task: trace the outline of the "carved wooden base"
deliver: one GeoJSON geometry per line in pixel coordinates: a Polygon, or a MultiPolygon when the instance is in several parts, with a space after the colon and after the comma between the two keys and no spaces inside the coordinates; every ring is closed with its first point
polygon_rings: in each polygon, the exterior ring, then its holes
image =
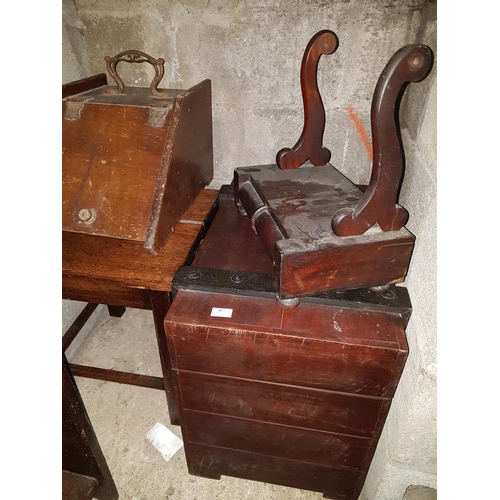
{"type": "Polygon", "coordinates": [[[331,228],[331,216],[338,210],[355,204],[364,193],[331,165],[318,167],[306,166],[296,170],[280,170],[275,164],[235,169],[235,190],[238,202],[244,208],[269,255],[273,265],[275,287],[281,299],[304,296],[323,291],[353,288],[378,287],[403,281],[407,272],[414,245],[414,236],[405,228],[395,231],[385,232],[376,226],[360,236],[344,237],[335,235],[331,228]]]}

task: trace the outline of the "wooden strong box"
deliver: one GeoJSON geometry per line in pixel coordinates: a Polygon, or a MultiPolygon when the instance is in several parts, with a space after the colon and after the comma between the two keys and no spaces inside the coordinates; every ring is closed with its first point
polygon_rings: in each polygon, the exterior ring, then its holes
{"type": "Polygon", "coordinates": [[[402,319],[399,315],[350,309],[334,306],[301,303],[295,308],[284,308],[273,299],[196,291],[180,290],[167,314],[166,329],[189,472],[195,475],[217,478],[222,474],[323,492],[329,498],[356,500],[362,487],[408,352],[402,319]]]}
{"type": "Polygon", "coordinates": [[[213,179],[211,84],[208,79],[187,90],[156,89],[163,73],[163,59],[155,59],[139,51],[127,51],[112,58],[106,57],[109,72],[118,86],[107,86],[106,76],[102,74],[63,86],[62,117],[63,186],[62,217],[63,231],[116,239],[123,243],[141,243],[149,254],[156,255],[167,240],[175,223],[179,220],[201,189],[213,179]],[[125,87],[116,72],[116,65],[122,61],[131,63],[148,62],[154,66],[156,77],[149,88],[125,87]]]}
{"type": "Polygon", "coordinates": [[[391,286],[384,294],[368,290],[336,291],[302,298],[296,307],[283,307],[279,302],[264,250],[246,217],[238,212],[230,196],[219,195],[218,212],[192,265],[180,268],[172,284],[176,294],[164,322],[188,469],[191,474],[214,478],[227,475],[321,492],[327,497],[339,500],[357,500],[363,484],[408,354],[405,329],[411,310],[406,288],[391,286]],[[248,256],[254,251],[255,272],[248,256]]]}

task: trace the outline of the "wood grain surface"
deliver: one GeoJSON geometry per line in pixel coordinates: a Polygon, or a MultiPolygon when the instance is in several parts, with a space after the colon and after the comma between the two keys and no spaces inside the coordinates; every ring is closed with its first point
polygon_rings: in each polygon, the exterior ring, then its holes
{"type": "MultiPolygon", "coordinates": [[[[62,358],[62,470],[68,472],[94,479],[97,485],[94,491],[97,498],[104,500],[117,500],[118,494],[116,487],[79,392],[63,353],[62,358]]],[[[74,494],[82,494],[88,490],[89,481],[80,481],[73,475],[63,475],[63,484],[66,488],[66,492],[74,494]]],[[[68,500],[75,500],[79,497],[68,497],[68,500]]]]}
{"type": "MultiPolygon", "coordinates": [[[[201,191],[193,203],[196,208],[189,209],[189,222],[180,222],[175,225],[173,233],[158,255],[153,256],[144,251],[143,243],[63,231],[62,240],[62,255],[63,291],[67,282],[72,282],[71,288],[75,288],[77,282],[82,283],[82,287],[90,290],[92,282],[106,286],[107,282],[111,286],[162,291],[170,291],[172,279],[179,266],[183,265],[193,253],[197,242],[202,236],[204,228],[204,219],[216,203],[217,191],[205,189],[201,191]]],[[[122,305],[117,303],[109,302],[114,305],[122,305]]]]}

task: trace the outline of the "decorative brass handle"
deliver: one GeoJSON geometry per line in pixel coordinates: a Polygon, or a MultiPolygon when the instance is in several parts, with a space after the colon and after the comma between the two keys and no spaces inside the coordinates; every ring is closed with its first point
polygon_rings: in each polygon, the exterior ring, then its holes
{"type": "Polygon", "coordinates": [[[108,71],[110,75],[116,83],[118,88],[109,91],[113,93],[123,93],[124,89],[124,85],[116,70],[117,64],[122,61],[132,63],[136,63],[149,62],[154,68],[155,72],[155,76],[150,86],[150,89],[153,96],[158,97],[170,97],[169,93],[164,90],[158,90],[157,87],[164,75],[164,58],[155,59],[147,54],[136,50],[127,50],[113,57],[107,56],[104,57],[108,71]]]}

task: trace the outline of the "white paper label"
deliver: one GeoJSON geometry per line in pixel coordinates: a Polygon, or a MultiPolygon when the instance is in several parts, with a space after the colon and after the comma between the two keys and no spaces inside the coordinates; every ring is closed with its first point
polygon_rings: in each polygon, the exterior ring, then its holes
{"type": "Polygon", "coordinates": [[[229,308],[223,308],[213,307],[211,312],[211,316],[218,317],[232,318],[233,309],[229,308]]]}
{"type": "Polygon", "coordinates": [[[156,423],[146,436],[151,443],[160,453],[165,460],[169,461],[172,457],[183,445],[183,441],[179,438],[171,431],[162,424],[156,423]]]}

